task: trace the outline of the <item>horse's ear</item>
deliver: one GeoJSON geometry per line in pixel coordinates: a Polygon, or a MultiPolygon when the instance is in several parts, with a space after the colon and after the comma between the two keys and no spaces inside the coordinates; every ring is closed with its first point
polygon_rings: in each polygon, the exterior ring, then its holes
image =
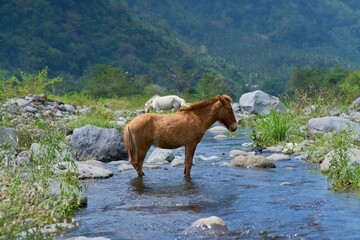
{"type": "Polygon", "coordinates": [[[222,104],[231,103],[232,101],[231,97],[230,97],[227,95],[222,95],[224,96],[219,96],[219,98],[222,103],[222,104]]]}

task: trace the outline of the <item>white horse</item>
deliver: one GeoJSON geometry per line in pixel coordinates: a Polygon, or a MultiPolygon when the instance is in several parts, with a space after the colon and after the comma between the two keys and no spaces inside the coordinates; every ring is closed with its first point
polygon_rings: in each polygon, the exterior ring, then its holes
{"type": "Polygon", "coordinates": [[[165,110],[175,109],[176,110],[180,109],[180,107],[185,106],[187,106],[185,100],[181,98],[176,95],[171,95],[163,96],[155,95],[149,100],[145,103],[145,108],[144,106],[145,113],[149,112],[151,108],[157,111],[158,112],[165,110]]]}

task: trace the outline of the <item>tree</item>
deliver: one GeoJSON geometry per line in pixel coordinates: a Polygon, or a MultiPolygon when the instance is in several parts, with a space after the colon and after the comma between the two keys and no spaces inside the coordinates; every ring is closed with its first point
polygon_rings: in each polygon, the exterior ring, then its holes
{"type": "Polygon", "coordinates": [[[124,96],[128,96],[136,92],[131,84],[131,78],[128,73],[124,71],[120,68],[114,67],[107,65],[94,65],[88,68],[87,68],[84,74],[83,78],[87,78],[88,82],[86,88],[90,95],[97,97],[103,97],[124,96]]]}
{"type": "Polygon", "coordinates": [[[209,72],[204,75],[199,81],[197,89],[199,93],[205,97],[212,97],[218,95],[229,94],[230,91],[229,86],[223,77],[212,72],[209,72]]]}

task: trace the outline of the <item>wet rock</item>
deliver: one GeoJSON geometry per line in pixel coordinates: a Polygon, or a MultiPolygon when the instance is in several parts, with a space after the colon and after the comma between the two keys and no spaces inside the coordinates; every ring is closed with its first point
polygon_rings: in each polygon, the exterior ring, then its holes
{"type": "Polygon", "coordinates": [[[54,172],[57,173],[65,172],[69,171],[74,172],[78,175],[79,179],[93,179],[108,178],[112,176],[113,174],[111,171],[103,167],[99,164],[93,161],[86,162],[81,162],[75,161],[74,163],[70,162],[61,162],[54,165],[54,172]]]}
{"type": "Polygon", "coordinates": [[[118,167],[118,171],[121,172],[127,171],[130,170],[135,170],[134,167],[130,164],[120,164],[118,167]]]}
{"type": "MultiPolygon", "coordinates": [[[[350,164],[355,162],[359,164],[360,158],[360,149],[358,149],[352,148],[354,149],[350,149],[346,152],[347,156],[347,159],[349,163],[350,164]]],[[[321,171],[325,172],[329,170],[331,164],[331,160],[336,152],[332,151],[325,156],[324,160],[320,165],[320,167],[321,171]]]]}
{"type": "Polygon", "coordinates": [[[279,110],[283,111],[285,108],[281,101],[276,97],[259,90],[254,91],[246,93],[241,96],[239,100],[239,104],[242,112],[252,114],[259,114],[261,115],[265,114],[269,114],[272,109],[279,110]]]}
{"type": "Polygon", "coordinates": [[[227,138],[227,136],[223,134],[219,134],[213,137],[215,140],[223,140],[227,138]]]}
{"type": "Polygon", "coordinates": [[[212,217],[198,219],[197,221],[193,222],[190,228],[186,232],[187,235],[193,235],[218,236],[225,235],[228,231],[227,227],[224,221],[220,218],[216,216],[212,216],[212,217]]]}
{"type": "Polygon", "coordinates": [[[250,155],[248,156],[238,156],[231,160],[228,166],[235,167],[235,166],[249,168],[251,167],[266,168],[275,168],[276,166],[271,161],[267,159],[263,156],[255,155],[254,156],[250,155]]]}
{"type": "Polygon", "coordinates": [[[268,152],[273,153],[279,153],[283,151],[283,146],[271,146],[269,147],[268,147],[264,149],[263,150],[264,153],[270,153],[268,152]]]}
{"type": "Polygon", "coordinates": [[[283,182],[279,185],[282,186],[294,186],[294,184],[290,182],[283,182]]]}
{"type": "Polygon", "coordinates": [[[147,164],[167,164],[172,161],[175,157],[173,151],[174,150],[169,149],[155,148],[146,161],[147,164]]]}
{"type": "Polygon", "coordinates": [[[118,161],[112,161],[107,164],[114,165],[129,164],[131,163],[127,160],[120,160],[118,161]]]}
{"type": "Polygon", "coordinates": [[[175,158],[171,163],[171,165],[170,163],[171,167],[181,166],[185,164],[185,160],[182,158],[175,158]]]}
{"type": "Polygon", "coordinates": [[[83,236],[79,236],[77,237],[73,237],[65,239],[68,240],[111,240],[110,238],[102,237],[89,237],[83,236]]]}
{"type": "Polygon", "coordinates": [[[90,125],[85,126],[80,128],[75,129],[72,135],[70,145],[74,153],[77,160],[82,161],[93,159],[104,162],[115,161],[119,159],[128,159],[127,152],[125,148],[123,141],[123,137],[117,129],[113,128],[112,129],[102,128],[90,125]]]}
{"type": "Polygon", "coordinates": [[[204,218],[199,219],[192,223],[191,227],[194,228],[220,228],[227,229],[227,227],[224,221],[220,218],[216,216],[210,216],[212,217],[204,218]]]}
{"type": "Polygon", "coordinates": [[[255,152],[254,151],[250,152],[247,152],[239,150],[231,150],[229,154],[230,157],[235,157],[240,155],[245,156],[251,155],[255,155],[255,152]]]}
{"type": "Polygon", "coordinates": [[[223,133],[224,133],[228,132],[227,128],[223,126],[213,126],[215,127],[211,127],[211,128],[207,130],[210,132],[218,134],[223,133]]]}
{"type": "Polygon", "coordinates": [[[266,157],[266,159],[270,160],[271,161],[285,161],[290,160],[290,156],[285,154],[283,154],[275,153],[271,155],[266,157]]]}

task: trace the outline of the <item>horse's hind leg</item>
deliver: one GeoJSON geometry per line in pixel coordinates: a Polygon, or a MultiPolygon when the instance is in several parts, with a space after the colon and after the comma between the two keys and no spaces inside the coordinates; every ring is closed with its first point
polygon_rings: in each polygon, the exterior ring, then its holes
{"type": "Polygon", "coordinates": [[[138,155],[137,163],[134,165],[133,163],[133,165],[137,171],[138,175],[139,176],[143,176],[145,175],[142,170],[143,165],[144,161],[147,151],[148,150],[139,150],[138,155]]]}

